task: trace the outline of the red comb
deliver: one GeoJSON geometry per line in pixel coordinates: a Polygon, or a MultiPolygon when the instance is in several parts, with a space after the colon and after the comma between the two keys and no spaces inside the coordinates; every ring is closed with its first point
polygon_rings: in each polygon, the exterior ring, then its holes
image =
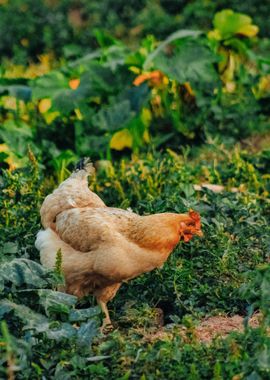
{"type": "Polygon", "coordinates": [[[199,213],[198,213],[193,210],[189,210],[189,215],[191,218],[192,219],[195,221],[195,225],[196,229],[202,228],[201,227],[201,218],[199,213]]]}

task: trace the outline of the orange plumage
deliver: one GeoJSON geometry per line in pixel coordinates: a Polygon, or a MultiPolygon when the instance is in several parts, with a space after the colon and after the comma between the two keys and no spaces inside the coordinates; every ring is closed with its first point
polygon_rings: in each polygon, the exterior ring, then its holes
{"type": "Polygon", "coordinates": [[[181,239],[187,242],[195,235],[202,236],[199,214],[192,210],[187,214],[166,213],[142,216],[132,212],[115,208],[107,207],[101,199],[88,188],[87,176],[93,172],[93,167],[87,163],[84,168],[75,172],[52,193],[44,201],[40,211],[42,224],[45,230],[39,232],[36,241],[36,246],[40,251],[41,263],[48,267],[54,268],[57,250],[61,249],[62,255],[62,267],[65,277],[65,291],[80,297],[91,293],[95,295],[105,315],[104,326],[111,323],[106,303],[113,298],[123,282],[162,266],[170,254],[181,239]]]}

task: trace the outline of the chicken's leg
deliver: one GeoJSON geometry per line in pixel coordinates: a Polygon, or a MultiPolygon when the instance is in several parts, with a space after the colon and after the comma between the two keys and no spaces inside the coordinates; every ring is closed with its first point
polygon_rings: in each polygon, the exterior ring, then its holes
{"type": "Polygon", "coordinates": [[[112,327],[112,325],[107,306],[107,302],[114,298],[115,295],[121,285],[121,283],[117,283],[95,291],[94,294],[97,300],[97,301],[105,315],[101,329],[102,332],[111,327],[112,327]]]}
{"type": "Polygon", "coordinates": [[[109,314],[108,308],[107,307],[107,303],[102,301],[99,299],[97,299],[97,301],[100,306],[102,310],[105,315],[105,319],[104,317],[103,322],[101,327],[101,331],[102,331],[106,328],[110,328],[110,326],[112,326],[111,320],[109,314]]]}

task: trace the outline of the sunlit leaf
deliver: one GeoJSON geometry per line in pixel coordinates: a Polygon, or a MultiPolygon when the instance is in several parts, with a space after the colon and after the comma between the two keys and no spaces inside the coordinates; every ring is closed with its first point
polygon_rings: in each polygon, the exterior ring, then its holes
{"type": "Polygon", "coordinates": [[[59,111],[55,111],[53,112],[49,112],[44,114],[44,118],[47,124],[50,125],[55,119],[61,115],[59,111]]]}
{"type": "Polygon", "coordinates": [[[142,110],[141,115],[141,119],[145,127],[149,127],[150,124],[152,120],[152,115],[151,111],[147,108],[144,107],[142,110]]]}
{"type": "Polygon", "coordinates": [[[220,12],[216,13],[214,19],[213,23],[216,31],[217,29],[216,35],[213,34],[209,36],[211,37],[223,39],[227,39],[233,36],[233,35],[240,34],[247,37],[253,37],[258,33],[259,29],[258,27],[252,24],[252,19],[247,15],[235,12],[229,9],[225,9],[220,12]]]}
{"type": "Polygon", "coordinates": [[[40,100],[39,105],[38,103],[38,108],[40,113],[45,113],[50,109],[52,104],[51,99],[47,98],[40,100]]]}
{"type": "Polygon", "coordinates": [[[143,140],[147,143],[151,142],[150,141],[150,135],[148,130],[145,130],[143,134],[143,140]]]}
{"type": "Polygon", "coordinates": [[[259,31],[259,28],[255,25],[247,25],[242,27],[238,30],[237,34],[240,34],[247,37],[253,37],[257,35],[259,31]]]}
{"type": "Polygon", "coordinates": [[[125,148],[132,148],[133,139],[128,129],[123,129],[123,130],[116,132],[113,136],[110,142],[110,148],[113,149],[121,151],[122,150],[125,148]]]}

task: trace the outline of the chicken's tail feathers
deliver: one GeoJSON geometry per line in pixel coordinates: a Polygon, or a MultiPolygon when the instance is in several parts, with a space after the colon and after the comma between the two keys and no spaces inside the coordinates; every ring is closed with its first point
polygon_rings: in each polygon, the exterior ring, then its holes
{"type": "Polygon", "coordinates": [[[89,165],[92,169],[92,165],[93,166],[91,161],[89,157],[85,157],[81,159],[75,166],[75,171],[82,170],[88,170],[89,165]]]}
{"type": "Polygon", "coordinates": [[[72,174],[71,173],[71,177],[89,177],[87,176],[92,175],[95,173],[95,169],[89,157],[83,157],[75,166],[75,168],[72,174]]]}
{"type": "Polygon", "coordinates": [[[96,207],[105,207],[104,202],[96,194],[89,190],[87,178],[90,175],[94,174],[95,169],[89,159],[83,159],[77,166],[77,168],[65,181],[60,184],[58,188],[54,190],[52,194],[48,195],[45,199],[40,209],[41,221],[44,228],[50,227],[56,230],[56,219],[58,214],[65,211],[73,208],[96,207]]]}
{"type": "Polygon", "coordinates": [[[42,265],[48,268],[54,269],[56,262],[57,251],[61,250],[62,255],[67,255],[76,252],[73,248],[60,239],[58,235],[50,228],[39,231],[36,238],[35,243],[35,247],[39,250],[40,254],[40,260],[42,265]]]}

